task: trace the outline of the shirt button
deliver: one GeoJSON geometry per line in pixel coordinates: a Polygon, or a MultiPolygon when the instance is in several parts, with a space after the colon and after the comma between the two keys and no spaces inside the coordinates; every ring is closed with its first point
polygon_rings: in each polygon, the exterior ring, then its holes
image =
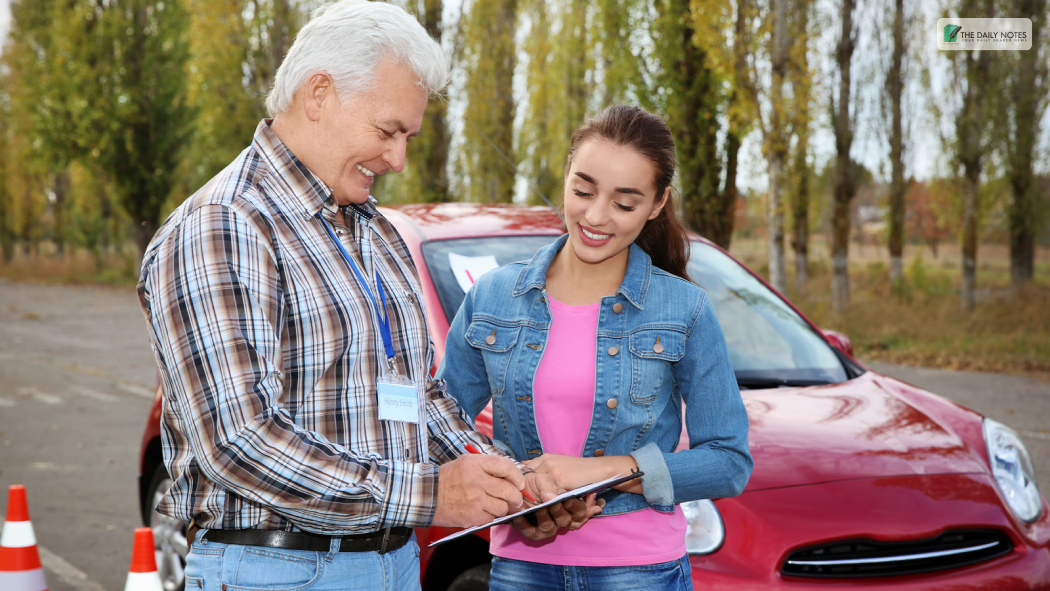
{"type": "Polygon", "coordinates": [[[615,303],[612,308],[613,312],[617,314],[621,313],[623,309],[623,307],[621,303],[615,303]]]}
{"type": "Polygon", "coordinates": [[[605,452],[604,449],[598,448],[600,449],[595,450],[594,455],[594,457],[600,457],[604,456],[605,452]]]}
{"type": "Polygon", "coordinates": [[[617,355],[619,349],[615,346],[613,346],[608,349],[608,355],[613,356],[617,355]]]}
{"type": "Polygon", "coordinates": [[[615,398],[611,398],[609,399],[608,399],[606,404],[609,409],[613,409],[617,408],[618,404],[618,402],[615,398]]]}

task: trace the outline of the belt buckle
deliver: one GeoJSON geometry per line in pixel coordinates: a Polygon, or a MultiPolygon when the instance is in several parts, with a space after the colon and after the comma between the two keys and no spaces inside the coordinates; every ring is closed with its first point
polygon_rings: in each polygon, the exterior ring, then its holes
{"type": "Polygon", "coordinates": [[[391,527],[388,527],[383,530],[383,534],[378,554],[383,556],[387,551],[387,547],[390,534],[391,530],[391,527]]]}

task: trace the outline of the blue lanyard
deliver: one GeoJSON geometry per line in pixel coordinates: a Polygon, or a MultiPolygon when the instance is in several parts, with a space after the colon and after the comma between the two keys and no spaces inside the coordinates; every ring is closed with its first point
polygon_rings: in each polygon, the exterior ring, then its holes
{"type": "Polygon", "coordinates": [[[385,313],[386,307],[385,293],[377,270],[376,275],[376,287],[378,291],[383,305],[381,310],[371,290],[369,285],[355,263],[344,248],[328,224],[318,211],[317,217],[322,223],[363,287],[376,313],[379,322],[389,369],[396,375],[396,366],[394,362],[395,354],[392,342],[392,334],[390,326],[389,316],[385,313]]]}

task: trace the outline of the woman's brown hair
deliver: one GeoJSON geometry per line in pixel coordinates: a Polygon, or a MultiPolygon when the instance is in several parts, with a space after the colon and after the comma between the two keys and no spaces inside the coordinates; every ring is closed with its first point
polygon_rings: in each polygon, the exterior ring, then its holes
{"type": "MultiPolygon", "coordinates": [[[[671,184],[676,168],[676,156],[673,136],[668,126],[660,117],[634,106],[614,105],[607,108],[590,118],[573,133],[565,171],[566,179],[577,149],[585,142],[592,139],[601,139],[618,146],[631,148],[651,162],[654,172],[655,198],[659,199],[671,184]]],[[[647,253],[656,267],[689,281],[687,266],[689,258],[689,247],[688,236],[683,224],[678,216],[672,193],[668,193],[663,209],[656,217],[645,224],[635,243],[647,253]]]]}

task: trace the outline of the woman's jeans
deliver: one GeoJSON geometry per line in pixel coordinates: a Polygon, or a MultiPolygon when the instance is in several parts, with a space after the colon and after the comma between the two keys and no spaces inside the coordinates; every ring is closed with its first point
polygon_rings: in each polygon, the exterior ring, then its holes
{"type": "Polygon", "coordinates": [[[201,530],[192,544],[187,558],[185,591],[416,591],[420,590],[419,550],[414,537],[404,546],[381,556],[376,552],[338,552],[338,540],[333,542],[333,549],[328,552],[307,551],[225,544],[200,540],[200,536],[207,530],[201,530]]]}
{"type": "Polygon", "coordinates": [[[692,591],[691,572],[688,555],[678,560],[650,565],[598,567],[561,566],[527,562],[493,556],[489,591],[692,591]]]}

